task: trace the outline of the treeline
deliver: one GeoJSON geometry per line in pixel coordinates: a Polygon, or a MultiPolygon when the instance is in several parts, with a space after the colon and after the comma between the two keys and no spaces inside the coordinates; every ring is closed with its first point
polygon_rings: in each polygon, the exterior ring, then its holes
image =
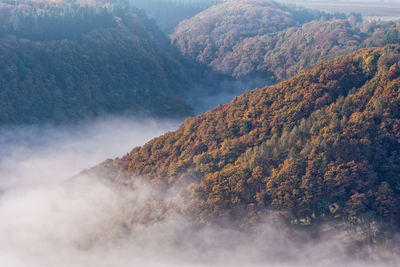
{"type": "Polygon", "coordinates": [[[66,38],[69,39],[77,39],[87,32],[100,28],[114,27],[118,26],[115,20],[115,13],[107,8],[92,8],[87,6],[83,7],[74,4],[61,7],[56,5],[42,5],[40,9],[29,6],[25,8],[22,6],[16,6],[8,8],[3,8],[3,14],[0,18],[0,38],[11,34],[19,37],[37,41],[58,40],[66,38]]]}

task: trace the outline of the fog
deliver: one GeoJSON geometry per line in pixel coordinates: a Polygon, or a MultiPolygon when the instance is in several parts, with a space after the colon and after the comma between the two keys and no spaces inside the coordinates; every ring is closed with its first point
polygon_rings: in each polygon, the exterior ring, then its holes
{"type": "Polygon", "coordinates": [[[225,79],[217,80],[219,79],[212,80],[213,86],[206,86],[200,85],[196,86],[194,90],[188,94],[184,96],[188,104],[193,108],[195,113],[198,114],[204,113],[220,104],[225,104],[230,102],[236,97],[241,95],[245,92],[257,88],[262,88],[268,85],[272,85],[274,83],[271,81],[266,79],[256,78],[251,78],[243,80],[225,79]]]}
{"type": "MultiPolygon", "coordinates": [[[[143,212],[150,202],[156,206],[152,213],[157,217],[157,204],[169,198],[168,194],[160,194],[138,177],[133,189],[120,188],[103,179],[96,177],[81,176],[69,179],[81,171],[106,159],[122,155],[153,137],[176,128],[178,123],[152,120],[134,120],[111,118],[90,123],[71,126],[38,128],[29,126],[1,129],[0,175],[2,193],[0,197],[0,266],[31,267],[63,266],[85,267],[178,266],[396,266],[397,258],[387,253],[384,258],[371,257],[371,248],[365,247],[358,255],[370,255],[366,257],[353,257],[347,251],[348,233],[332,232],[317,240],[311,240],[299,232],[295,238],[279,223],[274,223],[267,217],[258,225],[246,232],[220,227],[196,227],[190,220],[172,211],[149,223],[142,223],[143,212]]],[[[179,199],[174,199],[175,204],[179,205],[179,199]]]]}
{"type": "Polygon", "coordinates": [[[80,172],[84,169],[100,163],[108,158],[114,158],[129,152],[133,148],[144,143],[150,139],[158,136],[168,131],[175,130],[180,122],[176,121],[136,120],[131,120],[121,117],[117,118],[109,117],[109,118],[88,122],[82,122],[71,126],[60,126],[56,127],[51,125],[41,126],[30,126],[4,127],[0,128],[0,190],[17,187],[61,182],[80,172]]]}

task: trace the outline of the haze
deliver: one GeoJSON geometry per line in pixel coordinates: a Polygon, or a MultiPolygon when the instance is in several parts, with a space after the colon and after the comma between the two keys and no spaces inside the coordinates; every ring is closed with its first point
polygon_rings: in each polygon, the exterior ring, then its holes
{"type": "MultiPolygon", "coordinates": [[[[177,129],[187,116],[193,116],[227,102],[248,90],[286,80],[317,65],[322,61],[356,51],[361,47],[383,46],[392,40],[400,41],[395,23],[364,23],[361,17],[293,9],[266,7],[262,15],[256,5],[241,17],[240,9],[225,10],[213,9],[202,19],[192,17],[223,0],[130,0],[141,9],[124,10],[123,0],[117,8],[96,7],[97,0],[70,0],[71,7],[29,9],[27,3],[7,14],[13,0],[0,0],[0,19],[9,22],[0,26],[0,35],[4,43],[0,47],[0,182],[0,267],[226,267],[281,267],[298,266],[335,267],[382,267],[399,265],[400,236],[393,235],[389,241],[378,244],[366,239],[360,240],[361,225],[344,232],[338,230],[339,221],[318,224],[313,237],[309,225],[291,225],[289,220],[283,222],[267,208],[260,212],[261,222],[238,227],[233,220],[225,224],[201,225],[183,211],[182,190],[188,189],[178,183],[162,191],[142,177],[133,174],[126,187],[114,182],[115,177],[106,177],[85,171],[107,160],[121,157],[152,139],[177,129]],[[87,4],[91,7],[78,8],[79,4],[87,4]],[[310,43],[304,47],[304,35],[310,43]],[[103,114],[132,114],[115,116],[103,114]]],[[[211,140],[224,129],[238,140],[247,138],[246,149],[254,149],[263,141],[251,133],[255,124],[278,129],[282,124],[251,122],[258,115],[258,98],[242,102],[240,107],[207,114],[199,119],[204,136],[194,133],[180,144],[203,138],[194,152],[177,149],[184,156],[211,151],[211,145],[204,145],[202,140],[211,140]],[[232,124],[208,132],[208,122],[218,124],[226,114],[232,114],[232,124]]],[[[358,2],[344,1],[278,0],[330,12],[359,12],[369,20],[400,19],[400,2],[375,0],[358,2]]],[[[259,105],[280,106],[279,92],[274,93],[259,105]]],[[[178,172],[186,186],[199,180],[184,176],[187,170],[178,172]]],[[[192,161],[176,157],[179,162],[174,166],[191,168],[192,161]]],[[[158,142],[156,146],[177,143],[174,134],[170,140],[158,142]]],[[[147,169],[154,170],[155,160],[149,158],[147,169]]],[[[292,127],[303,114],[294,112],[292,127]]],[[[258,192],[265,191],[266,173],[258,178],[265,184],[258,192]]],[[[220,163],[228,166],[237,160],[233,157],[220,163]]],[[[289,91],[283,98],[300,100],[289,91]]],[[[278,146],[268,147],[269,151],[284,151],[278,146]]],[[[220,138],[222,142],[213,148],[217,152],[225,139],[220,138]]],[[[375,103],[377,112],[384,100],[375,103]]],[[[399,75],[393,66],[391,76],[399,75]]],[[[263,129],[256,133],[258,137],[264,134],[263,129]]],[[[282,134],[290,131],[282,126],[282,134]]],[[[265,160],[261,152],[258,161],[265,160]]],[[[254,169],[248,168],[249,177],[254,169]]],[[[282,107],[290,107],[285,101],[282,107]]]]}
{"type": "Polygon", "coordinates": [[[65,266],[93,267],[110,266],[263,266],[341,266],[345,261],[347,266],[389,266],[395,262],[392,256],[382,258],[383,262],[365,262],[360,259],[351,261],[346,253],[346,236],[339,233],[325,237],[318,241],[309,242],[304,239],[300,242],[288,238],[284,230],[266,218],[265,222],[245,233],[227,228],[210,227],[200,228],[193,225],[188,218],[184,218],[177,214],[171,214],[163,220],[149,225],[136,224],[127,232],[118,226],[123,224],[126,213],[141,210],[155,196],[149,186],[138,182],[136,191],[124,190],[96,177],[81,177],[68,180],[70,176],[74,175],[84,168],[99,163],[103,159],[124,154],[127,147],[134,147],[157,135],[176,128],[177,123],[153,120],[132,120],[112,118],[69,128],[48,126],[44,129],[26,126],[2,130],[0,170],[2,194],[0,200],[0,266],[30,267],[65,266]]]}

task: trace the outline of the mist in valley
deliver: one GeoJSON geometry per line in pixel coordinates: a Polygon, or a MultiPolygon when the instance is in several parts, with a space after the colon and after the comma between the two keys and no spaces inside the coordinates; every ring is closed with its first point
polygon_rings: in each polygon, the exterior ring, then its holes
{"type": "Polygon", "coordinates": [[[44,125],[6,126],[0,127],[0,178],[0,191],[16,187],[62,182],[79,173],[84,169],[98,164],[109,158],[121,156],[133,148],[143,144],[150,139],[158,136],[168,131],[175,130],[181,121],[142,119],[129,119],[125,117],[100,118],[92,121],[84,121],[68,126],[64,125],[56,126],[50,124],[44,125]]]}
{"type": "MultiPolygon", "coordinates": [[[[81,117],[54,125],[46,120],[42,123],[16,126],[0,125],[0,267],[148,267],[263,266],[267,267],[308,266],[334,267],[338,266],[365,267],[398,266],[399,260],[398,252],[400,237],[394,236],[392,243],[356,245],[358,236],[357,230],[341,231],[333,222],[320,226],[321,234],[316,237],[300,229],[291,229],[277,217],[267,214],[254,225],[237,229],[234,222],[223,225],[202,225],[179,210],[183,200],[178,195],[186,188],[173,187],[168,191],[160,191],[141,177],[135,177],[134,182],[128,186],[119,185],[103,176],[83,172],[105,161],[126,155],[132,149],[168,132],[176,130],[188,114],[199,114],[229,101],[246,91],[273,83],[265,78],[246,76],[242,79],[217,72],[206,75],[208,70],[191,62],[181,63],[174,46],[161,47],[169,43],[168,36],[181,21],[222,2],[218,0],[130,0],[139,10],[134,17],[145,21],[140,24],[131,24],[148,31],[142,36],[132,32],[132,38],[123,42],[128,25],[119,29],[120,18],[107,27],[99,26],[84,38],[96,43],[104,36],[106,47],[98,46],[105,54],[92,53],[92,46],[84,46],[88,58],[105,58],[114,52],[121,51],[115,59],[93,64],[95,72],[83,75],[80,71],[76,60],[69,65],[74,80],[81,81],[81,76],[103,78],[106,72],[116,81],[116,85],[107,83],[101,98],[104,102],[92,103],[93,115],[103,103],[107,108],[111,102],[117,114],[125,114],[125,107],[152,108],[158,112],[149,113],[181,118],[171,119],[111,116],[79,121],[81,117]],[[124,67],[104,71],[103,66],[114,66],[130,53],[134,54],[141,51],[124,67]],[[140,85],[128,95],[124,95],[131,87],[119,87],[120,83],[140,85]],[[115,92],[109,88],[119,88],[122,92],[115,92]],[[151,62],[143,67],[139,63],[151,62]],[[133,72],[123,72],[125,67],[133,72]],[[131,48],[132,43],[141,45],[131,48]],[[124,108],[118,100],[126,103],[124,108]],[[169,205],[177,209],[166,209],[169,205]],[[147,89],[142,80],[149,84],[147,89]]],[[[82,95],[69,98],[57,91],[53,94],[53,79],[49,79],[49,103],[62,103],[65,99],[82,100],[82,95]],[[60,97],[51,101],[53,95],[60,97]]],[[[85,58],[81,52],[69,54],[64,36],[60,40],[43,42],[43,46],[55,45],[67,48],[59,58],[85,58]]],[[[92,93],[96,94],[99,85],[88,82],[80,87],[68,77],[65,92],[94,86],[92,93]]],[[[87,102],[72,102],[71,107],[78,110],[87,102]]],[[[17,64],[9,76],[16,77],[22,64],[17,64]]],[[[32,48],[27,47],[14,55],[24,55],[32,48]]],[[[33,83],[26,79],[26,87],[31,93],[33,83]]],[[[94,6],[96,1],[76,1],[94,6]]],[[[34,115],[22,108],[24,116],[34,115]]],[[[26,45],[28,38],[23,36],[21,43],[26,45]]],[[[5,79],[4,84],[19,84],[5,79]]],[[[54,114],[48,109],[39,114],[54,114]]],[[[13,45],[15,36],[6,40],[13,45]]],[[[234,64],[229,61],[222,61],[225,65],[234,64]]],[[[40,41],[32,41],[35,48],[40,41]]],[[[31,77],[42,77],[39,72],[31,77]]],[[[23,33],[31,31],[21,27],[23,33]]],[[[2,112],[11,118],[12,113],[2,112]]],[[[18,119],[22,116],[16,113],[14,117],[18,119]]],[[[38,68],[27,66],[30,71],[38,68]]],[[[38,84],[39,89],[48,87],[38,84]]],[[[19,62],[29,61],[23,57],[19,62]]],[[[92,94],[86,94],[91,101],[92,94]]],[[[52,51],[50,47],[42,51],[52,51]]],[[[21,105],[25,109],[24,98],[21,105]]],[[[59,31],[54,32],[58,39],[59,31]]],[[[13,88],[6,86],[13,93],[13,88]]]]}
{"type": "MultiPolygon", "coordinates": [[[[230,227],[206,226],[200,227],[177,212],[172,212],[150,223],[141,223],[144,210],[154,199],[169,198],[168,193],[160,194],[138,177],[133,189],[118,187],[106,179],[98,177],[77,175],[81,171],[101,162],[105,159],[123,155],[133,148],[160,134],[176,129],[178,121],[136,120],[121,118],[109,118],[72,126],[48,126],[41,128],[35,126],[5,127],[1,128],[0,187],[2,192],[0,198],[0,266],[30,267],[65,266],[90,267],[115,266],[310,266],[360,266],[395,266],[395,259],[390,255],[381,255],[377,258],[372,256],[372,248],[363,248],[355,260],[348,252],[349,234],[334,232],[313,241],[302,233],[292,235],[279,223],[266,217],[261,223],[243,232],[230,227]],[[368,256],[366,260],[359,256],[364,254],[368,256]]],[[[175,204],[179,205],[179,199],[174,199],[175,204]]]]}

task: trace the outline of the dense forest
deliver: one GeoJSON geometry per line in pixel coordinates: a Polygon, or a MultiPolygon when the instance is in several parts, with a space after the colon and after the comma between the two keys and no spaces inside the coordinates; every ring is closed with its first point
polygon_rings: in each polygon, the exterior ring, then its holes
{"type": "Polygon", "coordinates": [[[379,238],[377,232],[387,224],[399,229],[400,181],[400,112],[400,45],[389,45],[383,48],[369,48],[320,64],[310,71],[300,74],[289,80],[276,85],[250,91],[236,98],[229,104],[221,105],[210,111],[193,118],[189,118],[177,131],[168,133],[134,149],[124,157],[108,161],[92,170],[109,176],[117,183],[130,184],[140,175],[157,187],[166,188],[181,186],[185,188],[180,194],[180,211],[194,216],[198,222],[206,224],[220,222],[228,218],[238,221],[243,225],[256,221],[269,212],[277,214],[289,224],[302,226],[315,225],[324,220],[332,220],[363,228],[365,240],[379,238]]]}
{"type": "Polygon", "coordinates": [[[248,1],[229,1],[210,8],[187,20],[182,21],[177,27],[171,37],[172,42],[177,45],[183,54],[190,56],[196,60],[211,67],[215,70],[237,78],[246,79],[262,78],[266,83],[274,83],[292,77],[300,72],[311,68],[320,62],[353,52],[362,47],[382,46],[399,41],[399,26],[391,22],[363,22],[362,17],[356,13],[346,16],[342,14],[328,14],[300,8],[295,6],[287,6],[270,1],[246,0],[248,1]]]}
{"type": "MultiPolygon", "coordinates": [[[[227,60],[223,62],[225,58],[239,43],[243,42],[247,39],[275,33],[285,30],[292,27],[298,27],[307,22],[324,18],[327,19],[332,18],[332,15],[326,13],[305,9],[299,7],[282,5],[272,1],[258,0],[236,0],[225,2],[219,5],[213,6],[191,18],[183,21],[178,25],[171,37],[171,41],[181,49],[182,53],[190,56],[203,63],[211,66],[216,70],[231,74],[229,71],[224,71],[224,68],[228,68],[234,63],[227,60]]],[[[240,52],[251,53],[250,47],[245,45],[240,52]]],[[[337,16],[346,17],[343,15],[337,14],[337,16]]],[[[242,55],[236,55],[240,58],[242,55]]]]}
{"type": "Polygon", "coordinates": [[[139,113],[151,116],[184,117],[214,105],[231,99],[233,92],[240,92],[257,86],[284,80],[325,60],[352,52],[361,47],[382,46],[391,43],[398,43],[400,39],[400,29],[397,23],[364,23],[358,15],[347,17],[340,14],[331,15],[297,7],[281,5],[271,1],[254,0],[232,1],[216,5],[218,1],[167,1],[161,4],[161,0],[145,1],[99,1],[83,0],[53,1],[1,0],[0,5],[0,93],[0,123],[30,123],[50,121],[65,122],[105,114],[139,113]],[[157,26],[164,20],[175,24],[179,20],[209,6],[213,6],[188,20],[183,21],[169,39],[157,26]],[[183,15],[170,18],[157,16],[156,21],[148,18],[142,9],[134,8],[132,4],[155,14],[164,10],[163,5],[173,6],[183,15]],[[247,83],[236,82],[244,78],[247,83]]]}
{"type": "Polygon", "coordinates": [[[144,114],[160,116],[183,116],[192,114],[192,110],[178,95],[189,88],[190,79],[185,73],[177,52],[170,44],[168,39],[144,13],[123,2],[103,5],[87,5],[77,1],[55,2],[8,1],[2,0],[0,6],[0,123],[30,123],[48,121],[62,122],[94,116],[104,113],[109,114],[119,114],[127,112],[139,112],[144,114]]]}
{"type": "Polygon", "coordinates": [[[0,0],[0,266],[79,266],[83,267],[138,266],[398,266],[400,257],[400,22],[366,21],[359,13],[327,13],[268,0],[0,0]]]}

